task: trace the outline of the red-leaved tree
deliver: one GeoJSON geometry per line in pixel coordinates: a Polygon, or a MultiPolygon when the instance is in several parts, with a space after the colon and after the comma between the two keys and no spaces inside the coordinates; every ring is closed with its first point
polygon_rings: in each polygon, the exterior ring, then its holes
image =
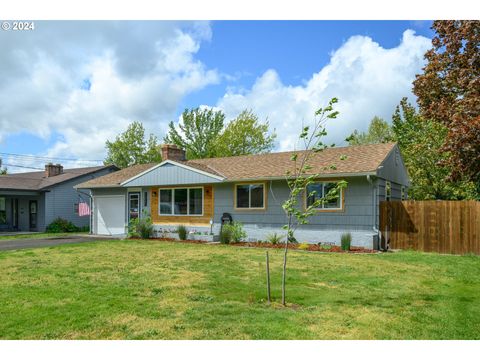
{"type": "Polygon", "coordinates": [[[427,63],[423,70],[423,74],[418,75],[414,83],[414,92],[417,97],[422,117],[443,123],[449,129],[443,150],[450,153],[448,161],[453,170],[452,177],[457,178],[466,178],[477,183],[480,189],[480,21],[464,21],[434,21],[433,28],[436,33],[432,41],[433,47],[425,55],[427,63]]]}

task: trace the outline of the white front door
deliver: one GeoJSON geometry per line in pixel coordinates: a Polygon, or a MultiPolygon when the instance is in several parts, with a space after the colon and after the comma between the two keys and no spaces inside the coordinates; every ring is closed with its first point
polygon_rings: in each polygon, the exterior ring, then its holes
{"type": "Polygon", "coordinates": [[[95,216],[95,222],[96,234],[103,235],[120,235],[125,234],[125,195],[112,195],[110,196],[94,196],[95,216]]]}

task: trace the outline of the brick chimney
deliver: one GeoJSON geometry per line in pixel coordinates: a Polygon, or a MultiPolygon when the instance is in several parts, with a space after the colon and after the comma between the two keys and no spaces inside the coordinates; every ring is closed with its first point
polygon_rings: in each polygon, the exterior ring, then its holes
{"type": "Polygon", "coordinates": [[[63,172],[63,166],[60,164],[54,164],[50,163],[45,165],[45,177],[50,177],[62,174],[63,172]]]}
{"type": "Polygon", "coordinates": [[[162,145],[161,146],[161,152],[162,160],[184,161],[186,160],[186,156],[185,151],[174,144],[164,144],[162,145]]]}

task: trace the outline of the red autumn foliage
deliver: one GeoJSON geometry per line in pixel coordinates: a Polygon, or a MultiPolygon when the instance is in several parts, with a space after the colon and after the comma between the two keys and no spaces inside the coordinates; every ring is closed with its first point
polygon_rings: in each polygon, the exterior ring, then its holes
{"type": "Polygon", "coordinates": [[[436,35],[432,40],[433,47],[424,55],[428,63],[423,69],[423,74],[417,75],[413,91],[417,97],[421,112],[424,117],[437,121],[446,125],[449,130],[445,145],[443,150],[450,152],[449,163],[453,168],[453,178],[459,178],[463,176],[472,181],[480,182],[480,21],[449,21],[434,21],[432,28],[436,31],[436,35]]]}

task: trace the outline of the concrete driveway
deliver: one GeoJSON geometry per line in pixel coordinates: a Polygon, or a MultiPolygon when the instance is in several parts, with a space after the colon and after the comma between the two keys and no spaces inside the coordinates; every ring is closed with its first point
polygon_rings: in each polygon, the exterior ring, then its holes
{"type": "Polygon", "coordinates": [[[83,236],[67,236],[60,238],[46,238],[26,239],[22,239],[4,240],[0,241],[0,251],[13,250],[33,248],[38,248],[55,246],[65,244],[72,244],[89,242],[110,240],[110,241],[119,239],[105,237],[83,236]]]}

